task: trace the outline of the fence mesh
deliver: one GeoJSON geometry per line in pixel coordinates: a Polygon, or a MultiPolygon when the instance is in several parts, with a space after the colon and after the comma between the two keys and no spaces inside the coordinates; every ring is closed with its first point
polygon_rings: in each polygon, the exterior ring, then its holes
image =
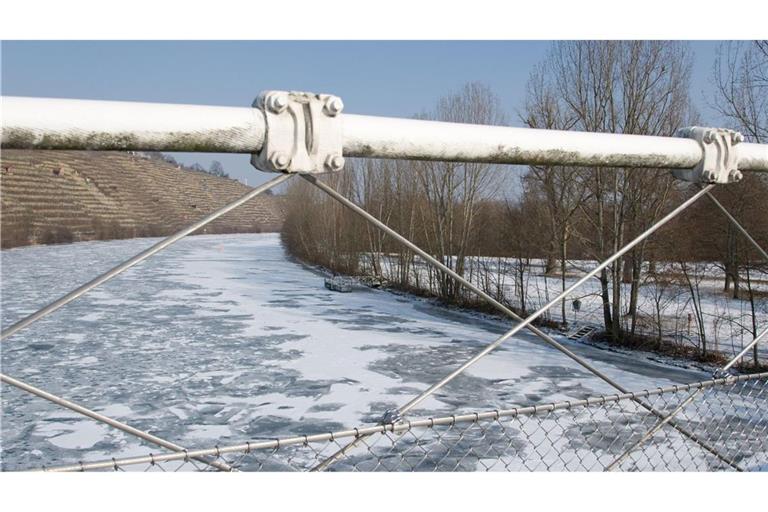
{"type": "Polygon", "coordinates": [[[205,452],[208,461],[217,460],[242,471],[308,471],[354,442],[353,446],[326,468],[331,471],[604,471],[618,459],[615,469],[629,471],[702,471],[725,470],[768,471],[768,373],[756,375],[621,395],[603,396],[584,400],[446,417],[415,420],[375,427],[363,427],[344,432],[295,437],[177,454],[168,454],[55,468],[61,470],[103,469],[157,471],[213,471],[217,469],[190,457],[205,452]],[[668,422],[624,457],[620,458],[666,416],[677,409],[694,392],[695,397],[668,422]]]}

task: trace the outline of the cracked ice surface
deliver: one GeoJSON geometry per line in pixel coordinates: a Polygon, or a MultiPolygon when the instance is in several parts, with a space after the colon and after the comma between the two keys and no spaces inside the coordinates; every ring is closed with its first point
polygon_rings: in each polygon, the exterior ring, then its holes
{"type": "MultiPolygon", "coordinates": [[[[2,343],[2,372],[191,449],[347,428],[378,421],[385,410],[404,403],[455,368],[511,326],[506,322],[475,314],[446,309],[429,301],[361,287],[346,295],[325,290],[322,276],[286,256],[277,234],[195,236],[187,238],[2,343]]],[[[411,416],[442,415],[585,397],[612,391],[607,385],[529,334],[521,334],[474,366],[412,412],[411,416]]],[[[2,389],[2,469],[12,470],[161,452],[133,437],[5,385],[2,389]]],[[[5,327],[153,243],[155,238],[20,248],[2,251],[2,323],[5,327]]],[[[569,347],[587,358],[631,390],[698,380],[708,377],[703,371],[666,366],[637,355],[616,353],[566,341],[569,347]]]]}

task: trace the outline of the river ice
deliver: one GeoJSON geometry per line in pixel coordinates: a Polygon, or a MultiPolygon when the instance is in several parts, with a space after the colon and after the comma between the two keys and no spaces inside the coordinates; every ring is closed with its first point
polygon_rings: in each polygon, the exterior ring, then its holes
{"type": "MultiPolygon", "coordinates": [[[[331,431],[379,421],[385,410],[404,403],[456,367],[511,326],[503,320],[444,308],[430,301],[362,287],[346,295],[325,290],[322,275],[288,258],[276,234],[191,236],[2,343],[2,372],[191,449],[252,440],[331,431]]],[[[522,334],[482,360],[410,414],[416,416],[486,410],[585,397],[612,391],[610,387],[529,334],[522,334]]],[[[13,470],[137,455],[159,450],[113,429],[8,386],[2,386],[2,470],[13,470]]],[[[153,243],[155,238],[20,248],[2,251],[2,323],[5,327],[153,243]]],[[[705,379],[705,371],[662,364],[648,355],[608,351],[558,338],[631,390],[705,379]]]]}

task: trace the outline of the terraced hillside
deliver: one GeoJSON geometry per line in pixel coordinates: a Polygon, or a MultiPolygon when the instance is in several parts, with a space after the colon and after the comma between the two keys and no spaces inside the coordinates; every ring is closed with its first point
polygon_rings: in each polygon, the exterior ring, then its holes
{"type": "MultiPolygon", "coordinates": [[[[118,152],[41,151],[4,150],[0,156],[0,236],[3,248],[30,244],[167,235],[246,193],[250,188],[237,181],[179,168],[171,164],[134,154],[118,152]]],[[[256,198],[213,222],[201,231],[205,233],[228,233],[278,231],[283,219],[282,199],[265,195],[256,198]]]]}

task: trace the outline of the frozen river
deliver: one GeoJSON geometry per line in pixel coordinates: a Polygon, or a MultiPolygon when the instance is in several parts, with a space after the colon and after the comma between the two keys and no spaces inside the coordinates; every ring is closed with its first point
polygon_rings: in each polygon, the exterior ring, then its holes
{"type": "MultiPolygon", "coordinates": [[[[507,329],[511,324],[474,314],[448,310],[428,301],[362,288],[346,295],[325,290],[322,276],[287,257],[276,234],[195,236],[188,238],[2,343],[2,372],[190,448],[334,430],[377,422],[386,409],[402,404],[452,370],[507,329]]],[[[613,390],[558,352],[525,333],[489,355],[413,412],[413,416],[495,409],[553,400],[581,398],[613,390]]],[[[5,385],[2,389],[2,468],[8,470],[143,454],[153,450],[127,435],[5,385]]],[[[2,326],[6,326],[157,241],[152,238],[2,250],[2,326]]],[[[639,389],[708,378],[706,372],[663,365],[643,355],[628,355],[570,342],[568,346],[595,362],[598,367],[629,388],[639,389]]]]}

